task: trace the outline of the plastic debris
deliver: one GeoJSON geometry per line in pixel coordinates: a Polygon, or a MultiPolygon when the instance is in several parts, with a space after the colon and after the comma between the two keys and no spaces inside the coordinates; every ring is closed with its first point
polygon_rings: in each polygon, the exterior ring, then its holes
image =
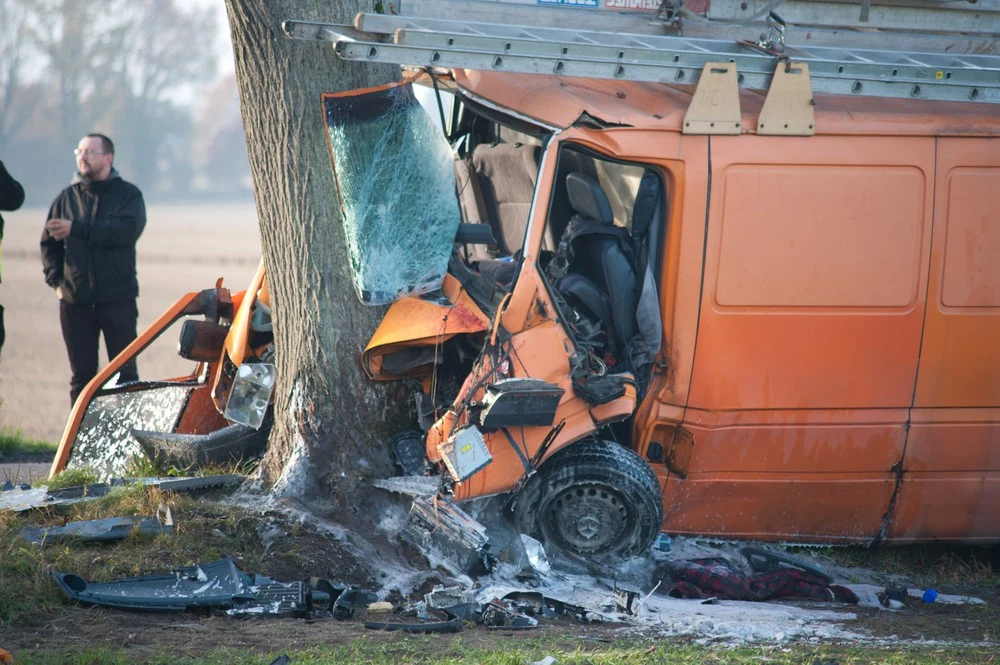
{"type": "Polygon", "coordinates": [[[366,607],[371,603],[375,602],[377,598],[374,593],[354,587],[352,587],[343,591],[336,599],[332,608],[333,617],[338,620],[342,621],[354,616],[355,611],[360,607],[366,607]]]}
{"type": "Polygon", "coordinates": [[[455,575],[475,575],[490,569],[491,561],[488,552],[488,539],[484,526],[449,501],[435,497],[427,497],[414,500],[405,524],[399,535],[401,539],[413,546],[428,558],[432,565],[438,565],[455,575]]]}
{"type": "Polygon", "coordinates": [[[130,578],[104,583],[93,583],[73,574],[54,572],[53,577],[57,584],[69,598],[85,604],[131,610],[170,612],[181,612],[197,608],[225,609],[232,615],[283,615],[306,616],[313,612],[314,606],[329,602],[341,592],[325,580],[315,580],[308,583],[301,582],[281,583],[263,576],[248,576],[237,569],[231,557],[213,563],[181,568],[169,574],[130,578]]]}
{"type": "Polygon", "coordinates": [[[477,607],[474,594],[459,587],[445,587],[438,584],[432,591],[425,595],[424,600],[426,607],[430,609],[445,611],[450,615],[464,619],[471,617],[477,607]]]}
{"type": "Polygon", "coordinates": [[[529,564],[537,573],[546,573],[550,571],[551,566],[542,543],[528,535],[520,534],[520,538],[525,550],[529,564]]]}
{"type": "Polygon", "coordinates": [[[234,474],[221,474],[221,475],[194,477],[136,478],[112,478],[106,482],[63,488],[49,492],[45,486],[24,490],[16,489],[0,493],[0,510],[11,510],[18,512],[54,505],[68,505],[91,500],[106,496],[115,488],[138,484],[157,487],[166,491],[191,491],[216,487],[230,486],[241,483],[245,480],[245,476],[234,474]]]}
{"type": "Polygon", "coordinates": [[[933,603],[938,597],[938,592],[932,588],[927,588],[923,593],[921,598],[923,603],[933,603]]]}
{"type": "Polygon", "coordinates": [[[396,622],[385,622],[365,621],[363,625],[368,629],[376,630],[397,631],[412,633],[447,633],[458,632],[462,629],[463,621],[461,618],[455,617],[445,621],[438,621],[414,623],[396,622]]]}
{"type": "Polygon", "coordinates": [[[637,612],[638,606],[637,600],[641,594],[637,591],[620,587],[616,584],[614,588],[613,594],[615,610],[629,615],[633,615],[637,612]]]}
{"type": "Polygon", "coordinates": [[[538,626],[538,620],[523,613],[516,608],[513,603],[495,598],[485,606],[482,615],[482,623],[489,628],[520,629],[531,629],[538,626]]]}
{"type": "Polygon", "coordinates": [[[125,539],[134,532],[144,535],[155,535],[174,532],[174,524],[170,508],[161,502],[156,516],[142,517],[124,517],[72,522],[60,527],[25,527],[20,534],[21,538],[31,543],[39,545],[59,543],[68,541],[91,542],[111,542],[125,539]]]}

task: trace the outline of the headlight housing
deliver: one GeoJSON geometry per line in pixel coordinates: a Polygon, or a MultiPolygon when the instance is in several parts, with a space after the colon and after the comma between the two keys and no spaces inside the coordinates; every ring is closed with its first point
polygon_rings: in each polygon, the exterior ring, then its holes
{"type": "Polygon", "coordinates": [[[272,394],[276,373],[275,365],[268,363],[248,363],[240,364],[237,370],[223,415],[231,421],[257,429],[261,426],[272,394]]]}

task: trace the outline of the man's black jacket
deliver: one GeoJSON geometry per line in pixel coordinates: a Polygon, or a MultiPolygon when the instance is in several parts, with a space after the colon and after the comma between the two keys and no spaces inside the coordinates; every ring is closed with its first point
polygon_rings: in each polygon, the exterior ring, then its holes
{"type": "MultiPolygon", "coordinates": [[[[10,211],[17,210],[23,203],[25,196],[23,188],[7,171],[2,161],[0,161],[0,210],[5,210],[10,211]]],[[[0,216],[0,238],[3,238],[4,224],[2,216],[0,216]]]]}
{"type": "MultiPolygon", "coordinates": [[[[23,203],[25,196],[23,188],[7,171],[2,161],[0,161],[0,210],[6,210],[10,211],[17,210],[23,203]]],[[[4,221],[2,215],[0,215],[0,241],[2,241],[4,230],[4,221]]]]}
{"type": "Polygon", "coordinates": [[[72,184],[58,195],[49,210],[48,219],[59,218],[72,220],[70,235],[64,241],[57,241],[43,230],[41,241],[41,251],[46,283],[53,288],[62,286],[63,302],[82,305],[99,304],[132,299],[138,296],[135,244],[146,224],[145,206],[140,190],[120,177],[114,168],[107,180],[91,181],[76,174],[72,184]]]}

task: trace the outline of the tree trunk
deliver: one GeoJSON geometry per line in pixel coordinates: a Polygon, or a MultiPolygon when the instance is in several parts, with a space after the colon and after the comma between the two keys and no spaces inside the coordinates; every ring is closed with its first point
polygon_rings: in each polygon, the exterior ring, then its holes
{"type": "Polygon", "coordinates": [[[386,310],[360,305],[350,279],[348,255],[328,145],[320,94],[382,84],[399,78],[399,67],[349,63],[337,58],[329,42],[294,41],[284,36],[280,26],[285,19],[352,22],[355,13],[372,6],[355,0],[226,0],[233,44],[237,79],[273,312],[278,382],[275,397],[275,423],[262,467],[263,483],[282,493],[319,498],[332,497],[338,506],[359,511],[355,495],[362,479],[391,472],[388,440],[399,428],[408,405],[402,385],[369,382],[359,363],[360,351],[386,310]]]}

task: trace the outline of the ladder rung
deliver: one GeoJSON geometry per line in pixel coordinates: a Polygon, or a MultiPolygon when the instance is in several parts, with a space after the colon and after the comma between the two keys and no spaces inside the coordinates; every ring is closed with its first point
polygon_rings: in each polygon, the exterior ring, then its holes
{"type": "Polygon", "coordinates": [[[638,35],[373,14],[359,14],[354,26],[288,21],[285,29],[293,38],[333,40],[338,54],[350,60],[564,76],[678,84],[696,84],[706,62],[732,62],[738,70],[740,85],[748,89],[767,90],[774,68],[784,62],[808,64],[815,93],[1000,103],[1000,56],[966,54],[959,56],[931,53],[825,47],[787,47],[781,58],[731,41],[660,35],[638,35]],[[381,35],[393,35],[391,44],[378,41],[381,35]]]}

